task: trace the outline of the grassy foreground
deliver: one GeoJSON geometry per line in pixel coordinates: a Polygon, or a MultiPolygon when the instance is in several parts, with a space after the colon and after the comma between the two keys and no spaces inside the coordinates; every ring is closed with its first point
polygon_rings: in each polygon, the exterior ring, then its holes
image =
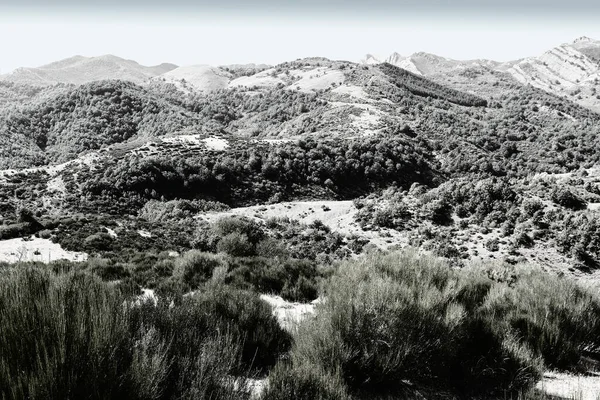
{"type": "Polygon", "coordinates": [[[441,260],[421,256],[409,251],[385,255],[372,254],[360,260],[342,263],[325,289],[326,299],[314,318],[299,328],[289,362],[279,364],[271,375],[270,386],[265,395],[266,399],[309,399],[420,398],[417,394],[430,398],[526,398],[546,368],[577,370],[581,365],[584,351],[596,348],[600,342],[600,301],[568,280],[550,276],[526,267],[481,266],[457,270],[451,269],[441,260]]]}
{"type": "Polygon", "coordinates": [[[24,267],[1,272],[0,284],[0,399],[11,399],[243,399],[250,396],[242,389],[247,377],[260,373],[275,364],[280,354],[288,350],[290,339],[273,318],[269,307],[251,293],[234,290],[225,291],[217,285],[204,287],[201,294],[186,298],[175,307],[160,302],[156,307],[151,303],[136,305],[117,290],[89,274],[79,273],[55,274],[49,271],[24,267]]]}
{"type": "Polygon", "coordinates": [[[600,344],[600,300],[568,279],[548,275],[526,266],[481,265],[452,270],[445,261],[405,251],[387,254],[372,252],[357,260],[341,262],[322,288],[323,301],[317,308],[316,316],[304,322],[292,336],[280,328],[267,305],[256,294],[218,280],[223,268],[208,269],[193,296],[185,296],[172,304],[170,300],[139,304],[118,285],[109,284],[87,272],[53,272],[50,267],[19,265],[0,269],[0,399],[117,399],[245,399],[251,396],[244,388],[248,378],[269,375],[269,384],[262,395],[263,399],[410,399],[415,398],[482,399],[531,398],[531,390],[546,368],[569,371],[587,368],[600,344]]]}

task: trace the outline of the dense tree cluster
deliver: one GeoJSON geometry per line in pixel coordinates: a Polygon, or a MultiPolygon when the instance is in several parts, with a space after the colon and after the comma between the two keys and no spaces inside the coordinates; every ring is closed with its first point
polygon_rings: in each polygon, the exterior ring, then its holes
{"type": "Polygon", "coordinates": [[[474,95],[462,92],[434,83],[431,81],[388,63],[384,63],[377,66],[383,73],[390,78],[390,82],[400,88],[417,96],[434,98],[439,99],[443,99],[455,104],[466,106],[470,106],[483,107],[487,106],[487,101],[474,95]]]}
{"type": "Polygon", "coordinates": [[[366,138],[347,140],[305,140],[277,145],[254,143],[250,147],[243,141],[232,143],[232,147],[224,152],[206,152],[184,157],[174,155],[149,158],[127,157],[99,167],[95,170],[79,172],[85,176],[82,193],[91,201],[98,201],[98,196],[108,199],[111,205],[116,198],[141,205],[150,199],[173,199],[180,198],[214,200],[231,205],[254,204],[266,201],[278,201],[301,197],[352,198],[392,184],[409,185],[414,182],[430,184],[436,180],[435,163],[419,143],[402,137],[391,137],[386,140],[378,138],[366,138]]]}
{"type": "Polygon", "coordinates": [[[197,125],[197,118],[167,98],[159,98],[147,90],[132,83],[119,81],[100,81],[76,87],[72,86],[57,87],[45,96],[21,108],[6,112],[0,118],[0,134],[6,142],[2,147],[6,155],[0,162],[0,166],[10,166],[22,164],[28,161],[32,164],[44,163],[49,161],[58,162],[74,158],[84,151],[98,149],[114,143],[120,143],[138,136],[154,137],[179,132],[197,125]]]}

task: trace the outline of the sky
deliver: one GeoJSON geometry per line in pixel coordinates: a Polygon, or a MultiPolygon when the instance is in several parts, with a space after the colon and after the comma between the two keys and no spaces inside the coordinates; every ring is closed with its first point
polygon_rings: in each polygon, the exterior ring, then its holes
{"type": "Polygon", "coordinates": [[[272,64],[312,56],[358,61],[368,53],[384,57],[395,51],[406,56],[420,50],[456,59],[485,58],[506,61],[537,55],[560,44],[584,36],[600,39],[600,0],[504,0],[374,0],[368,1],[346,0],[259,0],[225,0],[217,1],[193,0],[0,0],[0,73],[7,73],[18,67],[34,67],[76,55],[92,56],[112,54],[148,65],[170,62],[180,65],[206,64],[217,65],[253,63],[272,64]]]}

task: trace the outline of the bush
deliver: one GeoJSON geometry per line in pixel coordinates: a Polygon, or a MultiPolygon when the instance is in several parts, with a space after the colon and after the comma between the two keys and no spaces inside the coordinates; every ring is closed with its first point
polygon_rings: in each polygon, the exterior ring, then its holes
{"type": "Polygon", "coordinates": [[[551,198],[553,202],[562,206],[569,209],[576,210],[585,209],[586,205],[585,201],[580,198],[573,193],[570,189],[560,186],[553,188],[551,195],[551,198]]]}
{"type": "Polygon", "coordinates": [[[318,271],[315,263],[307,260],[298,260],[290,259],[286,260],[272,259],[261,257],[251,257],[228,260],[228,273],[225,281],[230,285],[240,288],[254,290],[261,293],[277,294],[287,300],[306,302],[316,299],[318,295],[318,286],[324,275],[318,271]]]}
{"type": "Polygon", "coordinates": [[[561,368],[574,368],[585,346],[594,346],[597,341],[592,335],[600,325],[600,309],[591,295],[571,284],[549,276],[535,284],[536,276],[522,271],[501,271],[496,268],[452,270],[444,262],[428,257],[418,257],[412,251],[387,255],[371,254],[358,261],[349,261],[342,264],[325,289],[326,302],[319,306],[315,317],[300,326],[291,356],[292,372],[286,371],[276,389],[291,392],[295,386],[285,380],[284,376],[307,369],[323,370],[329,377],[339,376],[349,394],[368,394],[372,396],[401,396],[415,389],[440,393],[448,393],[467,398],[516,394],[529,389],[541,376],[543,364],[561,368]],[[526,316],[528,323],[520,322],[519,317],[526,316]],[[494,281],[491,277],[506,277],[494,281]]]}
{"type": "Polygon", "coordinates": [[[241,234],[246,236],[249,242],[255,245],[265,237],[264,232],[261,226],[257,223],[245,217],[232,216],[230,217],[224,217],[217,220],[212,229],[218,237],[224,237],[230,234],[235,233],[241,234]]]}
{"type": "Polygon", "coordinates": [[[497,238],[493,238],[486,241],[485,246],[486,249],[491,252],[495,252],[499,250],[499,241],[497,238]]]}
{"type": "Polygon", "coordinates": [[[279,327],[268,306],[254,294],[212,286],[197,296],[184,298],[181,304],[173,306],[161,302],[155,307],[150,301],[136,306],[119,291],[103,283],[92,275],[83,273],[54,274],[46,270],[23,267],[7,267],[0,278],[0,387],[1,399],[99,399],[116,398],[143,399],[248,399],[245,380],[250,370],[267,371],[291,345],[291,337],[279,327]]]}
{"type": "Polygon", "coordinates": [[[114,239],[109,234],[104,232],[101,232],[90,235],[84,239],[83,244],[83,250],[90,253],[102,251],[110,250],[114,241],[114,239]]]}
{"type": "Polygon", "coordinates": [[[280,364],[273,370],[269,376],[269,384],[262,398],[264,400],[287,400],[291,399],[298,400],[349,400],[350,398],[343,382],[340,377],[334,376],[323,370],[310,365],[304,365],[294,366],[286,364],[280,364]]]}
{"type": "Polygon", "coordinates": [[[106,281],[113,281],[122,279],[126,278],[130,276],[130,272],[126,267],[121,264],[105,263],[98,263],[92,267],[92,271],[101,278],[106,281]]]}
{"type": "Polygon", "coordinates": [[[527,233],[523,232],[522,231],[515,239],[515,244],[520,247],[530,248],[534,245],[534,241],[527,233]]]}
{"type": "Polygon", "coordinates": [[[496,286],[487,298],[483,308],[508,329],[512,331],[536,354],[542,356],[546,365],[554,369],[567,370],[576,370],[579,366],[584,350],[589,347],[598,348],[600,341],[598,334],[600,327],[600,301],[595,297],[569,280],[553,277],[542,272],[527,269],[516,276],[511,286],[496,286]]]}
{"type": "Polygon", "coordinates": [[[219,287],[195,295],[190,300],[192,305],[206,314],[205,320],[207,325],[218,332],[229,332],[239,338],[243,339],[240,352],[241,360],[246,367],[263,372],[274,366],[281,356],[291,348],[291,336],[281,328],[272,313],[271,307],[255,294],[226,287],[219,287]]]}
{"type": "Polygon", "coordinates": [[[255,252],[255,246],[251,243],[246,235],[241,233],[233,232],[228,234],[220,239],[217,245],[217,250],[232,256],[237,257],[252,256],[255,252]]]}
{"type": "Polygon", "coordinates": [[[179,279],[190,289],[196,289],[211,278],[214,270],[223,265],[221,259],[217,256],[208,253],[204,253],[196,250],[192,250],[185,253],[181,258],[177,259],[173,273],[173,276],[179,279]]]}
{"type": "Polygon", "coordinates": [[[128,397],[134,389],[128,379],[133,347],[132,339],[127,330],[127,313],[122,299],[91,276],[80,274],[71,274],[56,278],[46,271],[19,268],[0,278],[0,349],[0,397],[8,399],[41,399],[56,398],[73,399],[82,398],[99,399],[109,397],[128,397]]]}

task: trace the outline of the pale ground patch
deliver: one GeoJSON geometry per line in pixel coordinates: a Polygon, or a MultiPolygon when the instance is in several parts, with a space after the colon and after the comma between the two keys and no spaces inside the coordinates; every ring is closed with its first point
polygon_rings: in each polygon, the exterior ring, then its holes
{"type": "Polygon", "coordinates": [[[209,138],[203,139],[203,141],[206,147],[211,150],[222,151],[228,148],[229,144],[227,140],[220,138],[215,137],[211,137],[209,138]]]}
{"type": "Polygon", "coordinates": [[[66,194],[66,186],[62,178],[62,176],[56,176],[48,181],[47,184],[47,190],[50,192],[56,192],[64,194],[66,194]]]}
{"type": "Polygon", "coordinates": [[[593,211],[597,211],[600,210],[600,203],[589,203],[588,205],[588,209],[593,211]]]}
{"type": "Polygon", "coordinates": [[[196,134],[192,134],[190,135],[180,135],[168,137],[165,137],[160,139],[161,141],[166,143],[181,144],[192,144],[199,145],[201,141],[201,135],[196,134]]]}
{"type": "Polygon", "coordinates": [[[341,84],[345,81],[345,77],[342,71],[331,69],[324,67],[321,67],[306,71],[300,71],[297,75],[300,79],[291,84],[288,89],[306,92],[328,89],[341,84]]]}
{"type": "Polygon", "coordinates": [[[267,87],[269,88],[277,86],[279,84],[283,84],[284,82],[281,78],[277,76],[272,76],[276,69],[273,68],[263,71],[251,76],[244,76],[237,78],[233,80],[229,83],[229,88],[242,87],[251,88],[255,86],[260,87],[267,87]]]}
{"type": "Polygon", "coordinates": [[[363,100],[370,100],[368,94],[364,91],[362,87],[357,86],[353,85],[344,85],[336,88],[331,91],[337,94],[348,95],[355,98],[363,100]]]}
{"type": "Polygon", "coordinates": [[[351,115],[352,125],[358,129],[362,134],[364,136],[377,133],[381,118],[380,113],[373,111],[363,111],[359,116],[351,115]]]}
{"type": "MultiPolygon", "coordinates": [[[[575,176],[577,172],[573,172],[552,174],[545,172],[540,172],[542,173],[537,173],[533,175],[532,180],[540,179],[545,180],[553,180],[557,182],[562,182],[567,181],[575,176]]],[[[584,170],[587,174],[586,179],[593,179],[595,178],[600,179],[600,167],[595,166],[584,170]]]]}
{"type": "Polygon", "coordinates": [[[596,400],[600,399],[600,376],[596,374],[588,376],[572,375],[566,373],[550,372],[546,372],[542,380],[536,385],[536,388],[547,394],[558,397],[562,399],[585,400],[596,400]]]}
{"type": "Polygon", "coordinates": [[[99,159],[102,157],[98,152],[92,152],[80,156],[76,159],[60,164],[47,166],[27,168],[25,169],[10,169],[0,170],[0,180],[7,178],[16,174],[24,174],[42,172],[46,172],[49,176],[54,176],[63,171],[68,167],[72,165],[81,165],[92,166],[97,164],[99,159]]]}
{"type": "Polygon", "coordinates": [[[142,289],[142,294],[138,296],[137,297],[133,304],[138,306],[145,303],[150,302],[155,306],[158,304],[158,298],[156,295],[154,290],[146,288],[142,289]]]}
{"type": "Polygon", "coordinates": [[[58,244],[52,242],[48,239],[44,239],[33,237],[30,239],[25,240],[21,238],[5,240],[0,241],[0,262],[5,262],[12,263],[22,261],[30,261],[49,262],[64,259],[71,261],[85,261],[88,257],[87,253],[66,251],[58,244]]]}
{"type": "Polygon", "coordinates": [[[379,231],[364,231],[355,221],[355,216],[358,211],[352,201],[298,201],[238,208],[220,212],[211,212],[198,214],[195,218],[201,218],[212,224],[220,218],[231,216],[243,216],[260,221],[264,221],[270,218],[286,217],[304,224],[310,224],[318,219],[332,230],[343,235],[355,235],[367,239],[372,244],[380,248],[385,249],[393,245],[399,245],[403,247],[409,244],[406,233],[393,230],[383,229],[379,231]]]}
{"type": "Polygon", "coordinates": [[[350,106],[361,109],[362,110],[368,111],[377,112],[378,110],[376,106],[370,104],[360,103],[352,103],[336,101],[332,101],[328,103],[332,108],[346,107],[350,106]]]}
{"type": "MultiPolygon", "coordinates": [[[[174,144],[189,145],[199,145],[203,144],[206,148],[210,150],[223,151],[229,147],[229,142],[223,138],[215,137],[202,138],[202,135],[196,134],[192,134],[190,135],[181,135],[169,137],[161,138],[162,142],[174,144]]],[[[145,146],[148,147],[149,145],[145,146]]]]}
{"type": "MultiPolygon", "coordinates": [[[[542,105],[543,106],[539,106],[539,112],[553,115],[554,117],[558,117],[559,115],[559,111],[554,109],[550,109],[548,106],[542,105]]],[[[561,112],[561,116],[573,122],[577,122],[577,119],[571,115],[563,112],[561,112]]]]}
{"type": "Polygon", "coordinates": [[[271,306],[273,314],[283,329],[290,331],[294,331],[303,320],[315,313],[315,307],[321,300],[317,299],[310,303],[301,303],[289,302],[278,296],[264,294],[259,297],[271,306]]]}
{"type": "Polygon", "coordinates": [[[196,65],[177,68],[162,75],[154,79],[163,79],[167,82],[175,84],[180,90],[187,91],[191,89],[204,92],[208,92],[227,88],[230,80],[230,75],[226,72],[214,67],[206,65],[196,65]]]}
{"type": "Polygon", "coordinates": [[[106,227],[105,228],[107,232],[111,237],[116,238],[118,237],[118,235],[113,229],[106,227]]]}

